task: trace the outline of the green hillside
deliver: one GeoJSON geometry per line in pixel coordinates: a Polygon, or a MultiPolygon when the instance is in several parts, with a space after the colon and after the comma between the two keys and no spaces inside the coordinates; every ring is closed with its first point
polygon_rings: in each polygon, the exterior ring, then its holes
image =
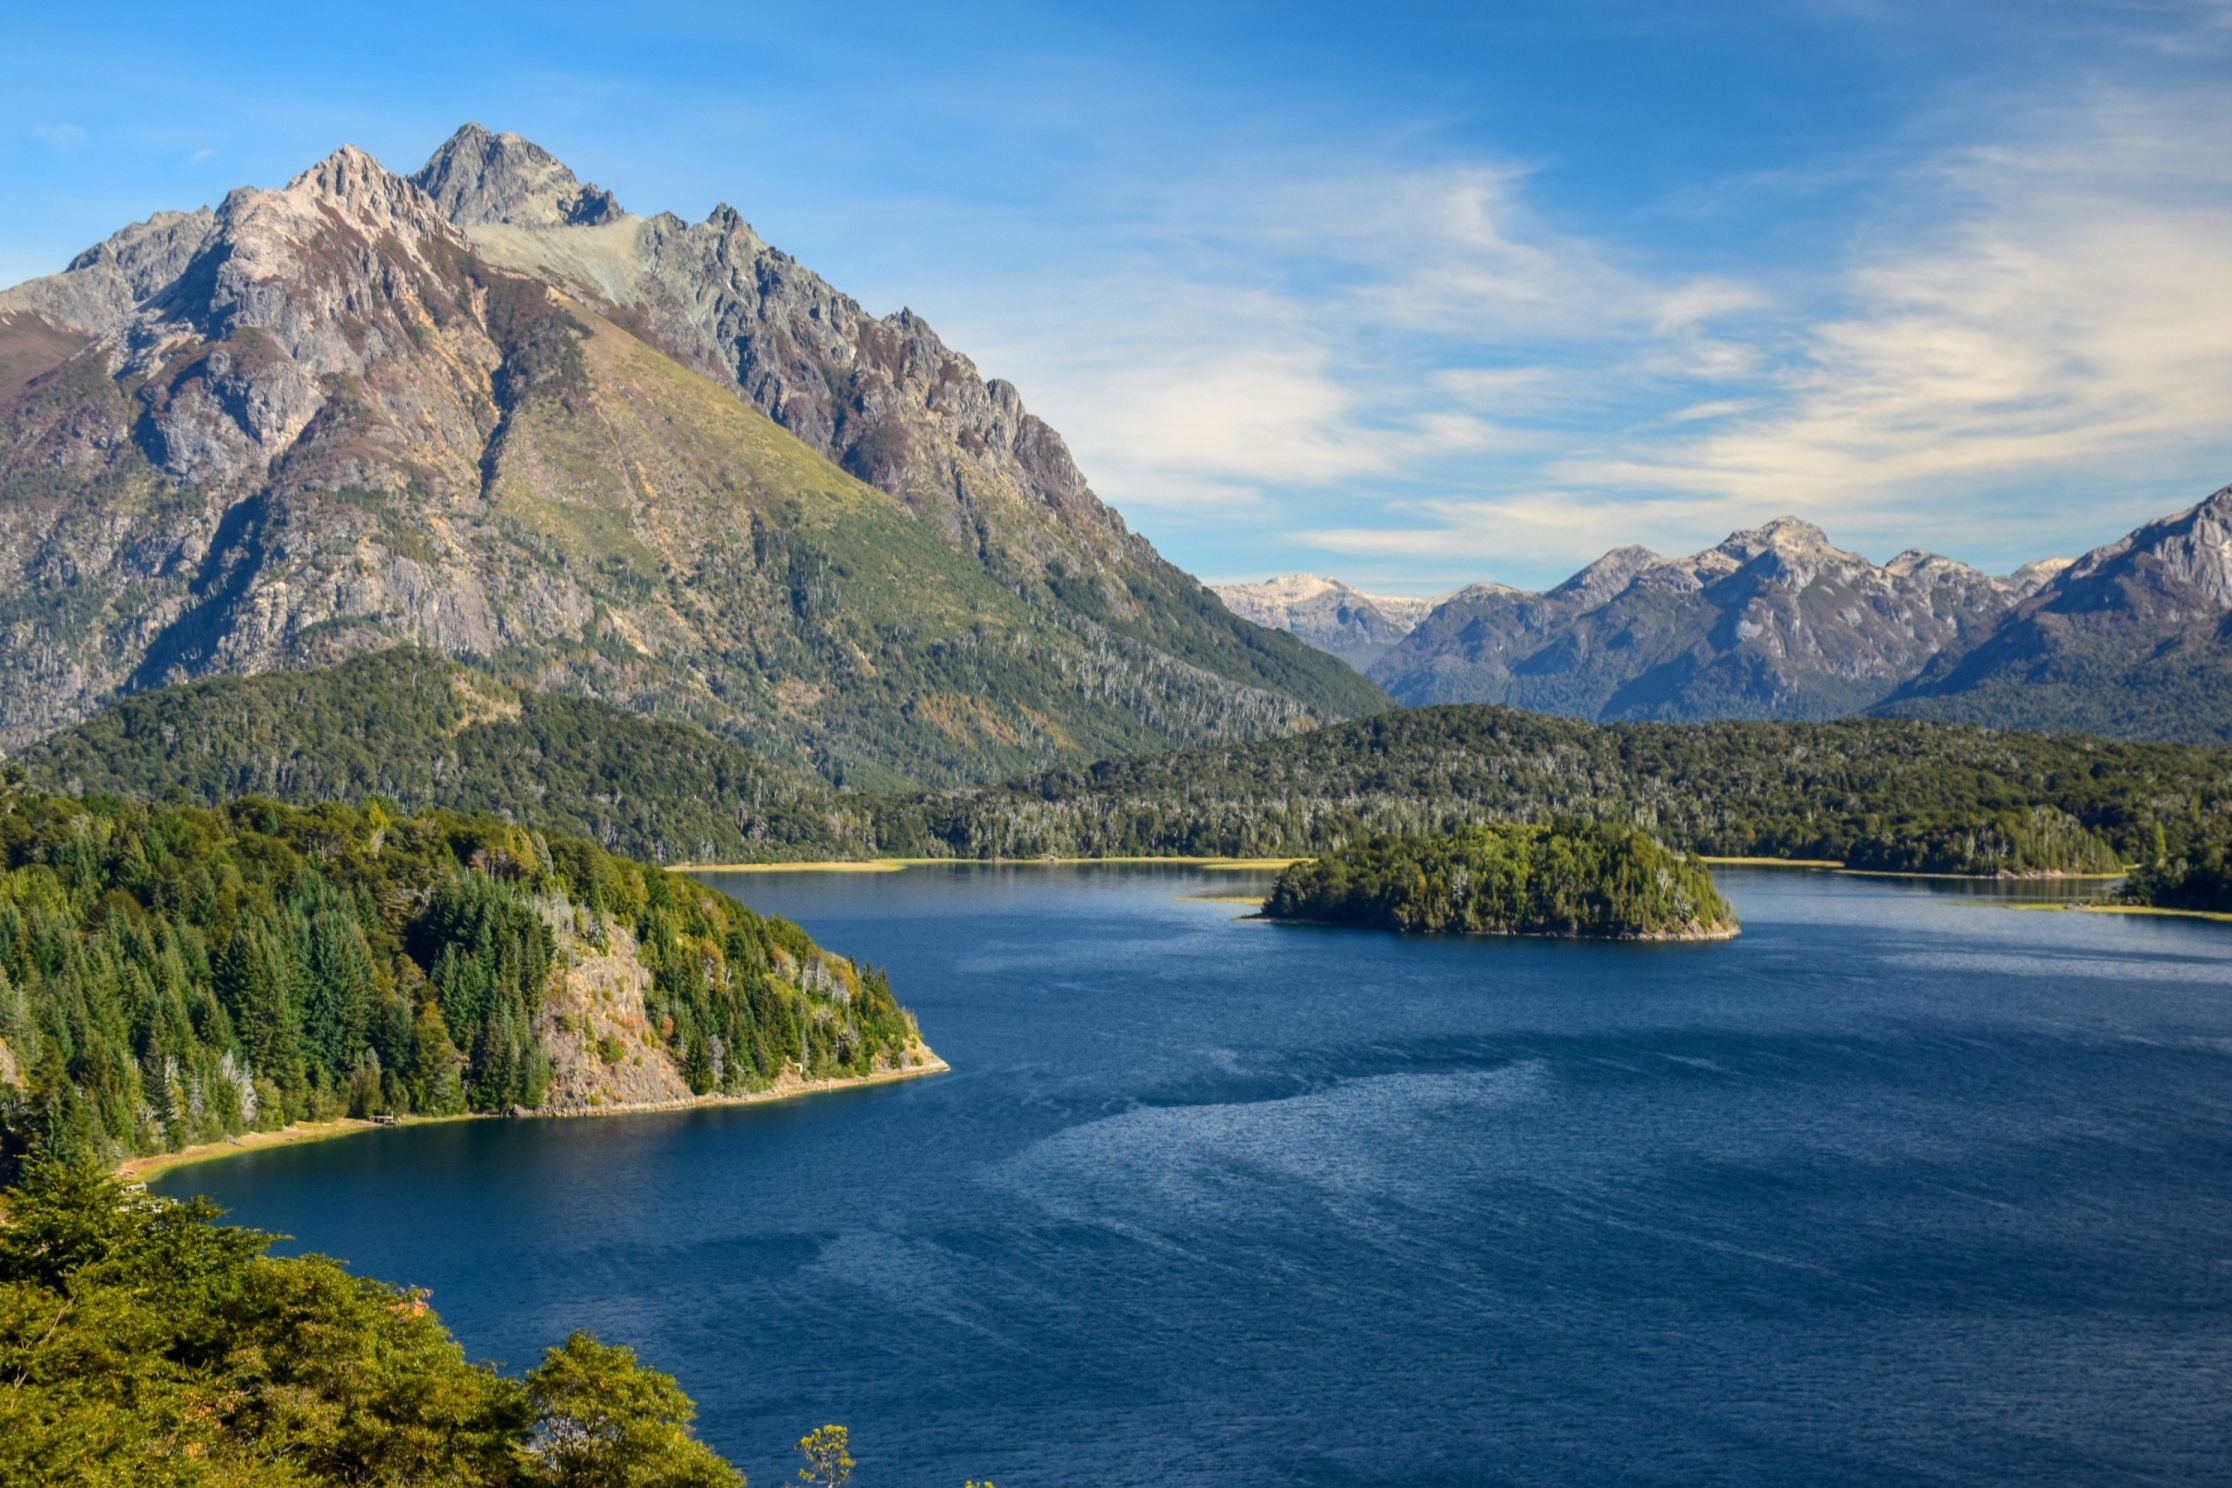
{"type": "Polygon", "coordinates": [[[653,1099],[758,1091],[787,1073],[837,1078],[906,1066],[923,1052],[884,979],[823,951],[792,924],[759,917],[721,894],[574,839],[533,832],[481,815],[394,816],[376,805],[295,807],[248,799],[222,809],[93,802],[16,792],[0,805],[0,1150],[103,1163],[306,1119],[397,1113],[443,1114],[596,1103],[632,1090],[653,1099]]]}
{"type": "Polygon", "coordinates": [[[608,850],[656,861],[721,861],[873,850],[862,808],[808,774],[783,768],[686,723],[652,721],[593,699],[537,692],[414,648],[397,648],[321,669],[209,680],[127,696],[80,725],[34,745],[14,760],[42,790],[161,799],[175,792],[210,807],[247,795],[301,803],[383,797],[412,812],[434,809],[489,813],[544,830],[592,839],[608,850]]]}

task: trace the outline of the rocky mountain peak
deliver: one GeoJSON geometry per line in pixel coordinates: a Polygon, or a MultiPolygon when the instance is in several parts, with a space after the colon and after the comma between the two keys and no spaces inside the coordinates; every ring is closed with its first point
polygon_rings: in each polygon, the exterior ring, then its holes
{"type": "Polygon", "coordinates": [[[1764,553],[1774,553],[1788,556],[1807,555],[1833,555],[1838,553],[1821,528],[1796,516],[1784,515],[1754,529],[1733,533],[1719,545],[1719,550],[1746,560],[1764,553]]]}
{"type": "Polygon", "coordinates": [[[613,195],[602,188],[582,182],[548,151],[516,134],[492,132],[478,123],[467,123],[446,140],[410,179],[434,200],[448,219],[461,226],[500,225],[540,227],[596,225],[624,215],[613,195]]]}
{"type": "Polygon", "coordinates": [[[2232,610],[2232,486],[2225,487],[2186,511],[2142,527],[2116,543],[2096,550],[2073,564],[2050,586],[2067,592],[2096,579],[2113,581],[2127,576],[2140,579],[2151,589],[2190,590],[2219,611],[2232,610]]]}
{"type": "Polygon", "coordinates": [[[1642,572],[1661,560],[1648,548],[1630,545],[1613,549],[1548,592],[1555,596],[1576,598],[1590,603],[1608,600],[1623,590],[1642,572]]]}
{"type": "Polygon", "coordinates": [[[306,241],[335,221],[376,234],[393,233],[406,240],[424,235],[455,240],[458,236],[435,204],[411,182],[387,170],[377,159],[356,146],[346,144],[296,176],[278,191],[233,192],[219,213],[222,226],[237,234],[256,223],[284,225],[296,241],[306,241]]]}
{"type": "Polygon", "coordinates": [[[2063,556],[2032,561],[2019,567],[2001,581],[2011,590],[2017,599],[2026,598],[2037,592],[2072,566],[2075,560],[2063,556]]]}

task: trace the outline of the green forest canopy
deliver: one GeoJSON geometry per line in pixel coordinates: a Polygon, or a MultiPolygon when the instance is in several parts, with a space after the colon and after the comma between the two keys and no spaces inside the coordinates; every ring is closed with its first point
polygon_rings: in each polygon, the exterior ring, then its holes
{"type": "Polygon", "coordinates": [[[1546,825],[1488,824],[1428,837],[1376,837],[1286,868],[1263,907],[1266,917],[1435,934],[1521,934],[1601,938],[1709,938],[1734,933],[1738,922],[1701,861],[1675,854],[1642,832],[1598,822],[1572,821],[1546,825]]]}
{"type": "Polygon", "coordinates": [[[631,1352],[576,1332],[520,1380],[468,1361],[420,1292],[358,1278],[327,1257],[277,1258],[263,1253],[276,1236],[218,1225],[208,1200],[179,1203],[128,1192],[90,1169],[42,1161],[0,1200],[0,1483],[158,1488],[385,1488],[430,1483],[482,1488],[743,1488],[743,1477],[691,1433],[694,1405],[671,1377],[640,1366],[631,1352]]]}
{"type": "Polygon", "coordinates": [[[1595,724],[1479,704],[1399,711],[1266,742],[1063,767],[1007,785],[886,797],[833,790],[686,723],[649,721],[610,704],[543,693],[422,652],[398,649],[317,671],[211,681],[134,696],[25,752],[18,761],[43,789],[159,798],[175,790],[208,807],[247,793],[298,802],[385,796],[407,810],[482,810],[654,861],[770,861],[891,855],[965,858],[1183,854],[1296,855],[1321,852],[1380,833],[1431,833],[1487,821],[1588,817],[1634,825],[1683,850],[1719,855],[1830,858],[1863,868],[1956,873],[2102,872],[2206,853],[2232,843],[2232,748],[2132,743],[1880,718],[1827,723],[1595,724]]]}
{"type": "Polygon", "coordinates": [[[1004,787],[912,798],[879,806],[875,837],[893,855],[1024,858],[1043,854],[1296,856],[1333,850],[1380,834],[1432,835],[1483,822],[1588,818],[1635,826],[1680,850],[1710,855],[1832,859],[1860,868],[1958,873],[2103,872],[2232,839],[2232,750],[2020,734],[1910,721],[1597,725],[1487,705],[1454,705],[1385,714],[1284,739],[1058,770],[1004,787]]]}
{"type": "Polygon", "coordinates": [[[397,816],[379,804],[296,807],[249,799],[219,809],[13,794],[0,804],[0,1147],[102,1160],[337,1114],[503,1112],[541,1103],[557,1028],[538,1016],[555,967],[576,948],[612,944],[621,934],[647,972],[646,1019],[694,1092],[737,1093],[766,1087],[791,1066],[813,1076],[860,1075],[904,1060],[917,1037],[884,978],[822,951],[794,924],[760,916],[696,882],[611,855],[582,839],[539,833],[483,815],[397,816]]]}

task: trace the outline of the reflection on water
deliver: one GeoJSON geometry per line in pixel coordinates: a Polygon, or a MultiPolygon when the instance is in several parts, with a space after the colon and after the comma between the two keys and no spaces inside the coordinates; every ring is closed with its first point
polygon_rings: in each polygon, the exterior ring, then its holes
{"type": "Polygon", "coordinates": [[[886,967],[954,1074],[779,1106],[588,1122],[495,1122],[424,1128],[238,1158],[171,1178],[381,1276],[425,1283],[470,1349],[521,1365],[577,1324],[638,1346],[700,1398],[705,1432],[763,1485],[789,1476],[784,1445],[825,1419],[853,1426],[863,1481],[1146,1484],[2226,1482],[2232,1461],[2232,926],[2011,910],[1988,899],[2084,896],[2091,885],[1863,879],[1783,870],[1722,870],[1747,932],[1731,944],[1676,946],[1429,940],[1243,922],[1243,907],[1192,897],[1266,890],[1272,876],[1169,868],[947,866],[887,875],[749,875],[716,883],[886,967]]]}

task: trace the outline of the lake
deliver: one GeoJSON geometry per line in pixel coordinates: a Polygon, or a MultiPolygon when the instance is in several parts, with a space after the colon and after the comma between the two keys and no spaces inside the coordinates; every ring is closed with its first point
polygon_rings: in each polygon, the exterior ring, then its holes
{"type": "Polygon", "coordinates": [[[703,1434],[765,1488],[791,1478],[794,1440],[825,1420],[852,1427],[860,1484],[1033,1485],[2180,1483],[2232,1482],[2232,925],[2009,910],[1995,890],[1770,870],[1722,870],[1745,935],[1702,946],[1429,940],[1241,922],[1244,907],[1200,897],[1263,889],[1269,879],[1185,867],[943,867],[883,875],[713,875],[715,884],[887,969],[953,1074],[771,1106],[601,1120],[533,1120],[424,1127],[240,1156],[163,1180],[384,1279],[421,1284],[471,1353],[523,1368],[577,1325],[634,1347],[698,1398],[703,1434]]]}

